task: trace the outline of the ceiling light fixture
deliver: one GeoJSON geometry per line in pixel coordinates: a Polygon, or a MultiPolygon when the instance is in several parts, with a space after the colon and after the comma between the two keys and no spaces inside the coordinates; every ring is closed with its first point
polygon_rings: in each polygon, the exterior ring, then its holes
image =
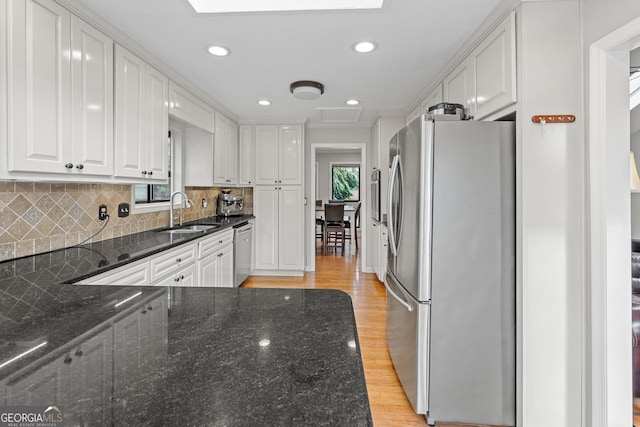
{"type": "Polygon", "coordinates": [[[223,46],[215,45],[209,45],[208,47],[207,45],[207,50],[211,55],[222,57],[230,55],[231,51],[227,48],[223,46]]]}
{"type": "Polygon", "coordinates": [[[324,92],[324,85],[320,83],[313,81],[298,81],[290,84],[290,91],[296,98],[304,100],[310,100],[319,98],[324,92]]]}
{"type": "Polygon", "coordinates": [[[344,102],[348,105],[353,105],[351,106],[357,105],[361,102],[360,101],[356,99],[348,99],[348,100],[344,102]]]}
{"type": "Polygon", "coordinates": [[[376,43],[369,41],[363,41],[355,43],[352,47],[352,49],[359,53],[367,53],[371,52],[376,49],[377,46],[376,43]]]}
{"type": "Polygon", "coordinates": [[[262,100],[258,100],[257,103],[262,106],[267,106],[271,105],[271,101],[264,99],[260,99],[262,100]]]}

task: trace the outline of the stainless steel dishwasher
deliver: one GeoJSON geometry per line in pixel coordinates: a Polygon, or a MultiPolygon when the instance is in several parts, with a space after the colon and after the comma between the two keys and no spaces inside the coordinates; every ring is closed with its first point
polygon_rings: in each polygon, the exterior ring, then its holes
{"type": "Polygon", "coordinates": [[[254,226],[253,220],[250,220],[234,226],[234,286],[237,287],[241,285],[252,272],[252,259],[253,224],[254,226]]]}

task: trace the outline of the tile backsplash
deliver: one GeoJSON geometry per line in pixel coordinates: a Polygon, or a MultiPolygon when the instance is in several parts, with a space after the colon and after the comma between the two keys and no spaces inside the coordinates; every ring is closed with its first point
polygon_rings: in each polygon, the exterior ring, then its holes
{"type": "MultiPolygon", "coordinates": [[[[109,220],[103,231],[96,235],[91,241],[98,241],[161,227],[167,226],[169,221],[169,209],[157,212],[132,214],[124,218],[117,217],[117,206],[121,203],[131,203],[131,185],[23,182],[12,182],[0,181],[0,261],[25,256],[32,255],[75,245],[84,241],[100,230],[105,222],[98,220],[98,205],[106,204],[110,215],[109,220]]],[[[190,221],[215,214],[217,196],[221,189],[217,187],[188,187],[184,190],[196,206],[184,210],[185,221],[190,221]],[[201,202],[204,197],[208,206],[203,209],[201,202]]],[[[232,188],[232,194],[244,194],[244,212],[248,214],[253,213],[253,188],[232,188]]]]}

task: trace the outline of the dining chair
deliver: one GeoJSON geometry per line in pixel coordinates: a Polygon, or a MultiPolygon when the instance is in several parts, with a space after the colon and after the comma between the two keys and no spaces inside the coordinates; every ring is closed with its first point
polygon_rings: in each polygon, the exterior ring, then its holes
{"type": "Polygon", "coordinates": [[[358,247],[358,238],[359,218],[360,214],[361,202],[358,202],[354,214],[353,225],[350,219],[344,219],[345,231],[345,240],[351,240],[353,234],[353,241],[354,239],[357,251],[358,247]]]}
{"type": "Polygon", "coordinates": [[[325,255],[330,247],[338,248],[340,246],[342,250],[342,255],[344,255],[345,241],[344,209],[344,204],[330,203],[325,204],[324,243],[323,245],[325,255]]]}

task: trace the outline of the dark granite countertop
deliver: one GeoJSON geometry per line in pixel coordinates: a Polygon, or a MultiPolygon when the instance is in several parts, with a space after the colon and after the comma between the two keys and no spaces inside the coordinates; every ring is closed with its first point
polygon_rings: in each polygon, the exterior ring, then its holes
{"type": "Polygon", "coordinates": [[[372,424],[351,300],[342,291],[275,289],[84,286],[63,284],[40,286],[23,283],[12,285],[14,294],[32,294],[37,288],[56,296],[12,319],[0,316],[0,399],[6,405],[58,405],[68,425],[265,426],[368,426],[372,424]]]}
{"type": "Polygon", "coordinates": [[[220,224],[215,228],[202,233],[172,234],[157,232],[162,229],[147,231],[70,248],[62,249],[36,255],[0,262],[0,294],[14,283],[21,283],[25,282],[36,284],[63,283],[74,283],[94,275],[102,273],[176,246],[186,243],[210,234],[216,233],[253,218],[253,214],[233,217],[209,217],[187,223],[184,225],[207,224],[220,224]]]}

